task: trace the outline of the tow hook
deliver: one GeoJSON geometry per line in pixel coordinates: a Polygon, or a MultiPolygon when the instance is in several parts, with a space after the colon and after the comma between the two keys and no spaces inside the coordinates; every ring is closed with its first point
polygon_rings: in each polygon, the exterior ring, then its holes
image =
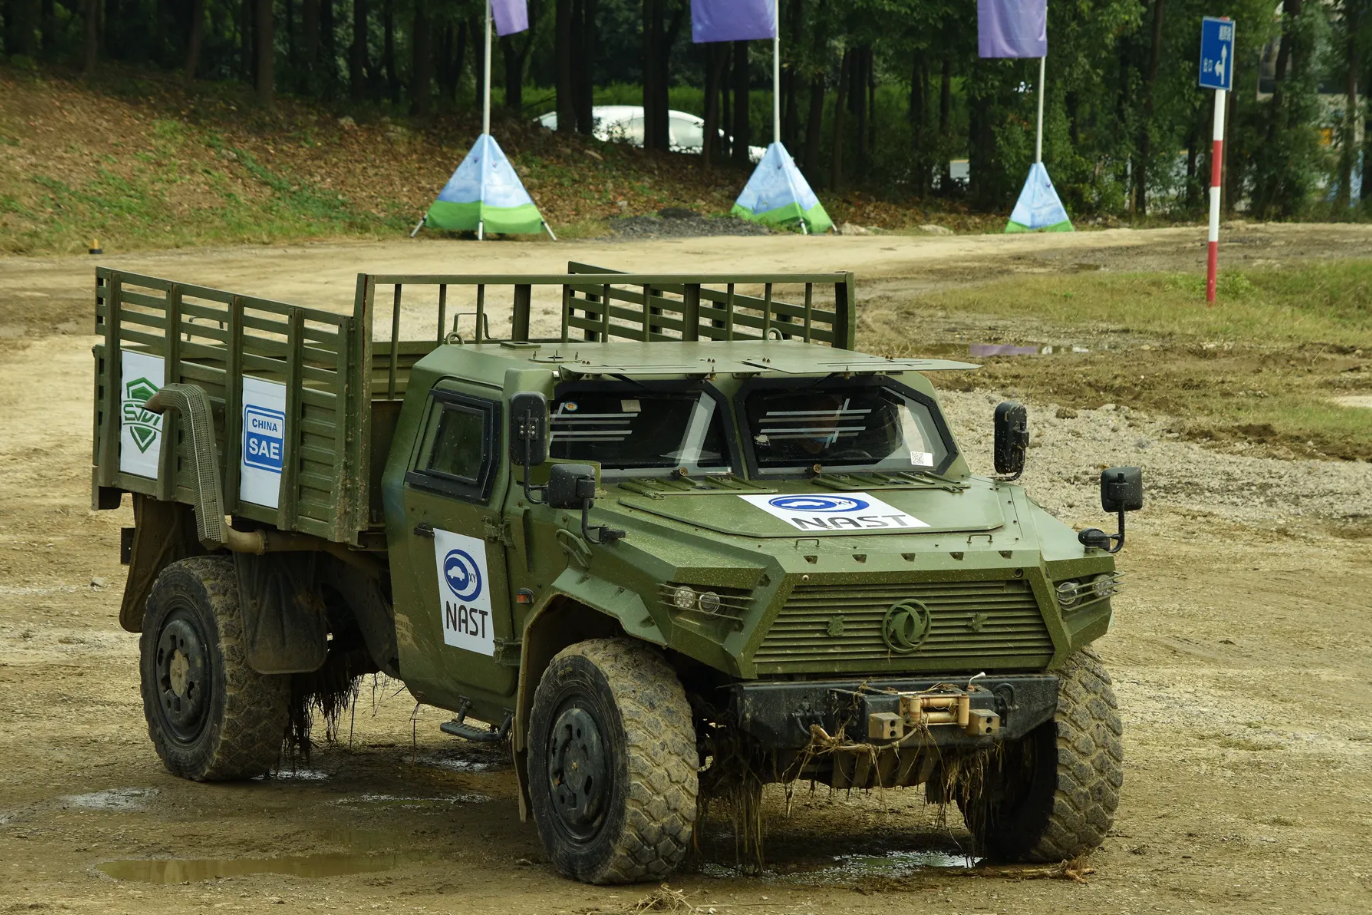
{"type": "Polygon", "coordinates": [[[875,740],[901,740],[908,731],[922,731],[931,727],[954,725],[972,736],[992,736],[1000,730],[1000,716],[993,711],[971,708],[971,696],[968,691],[951,686],[933,691],[899,694],[899,712],[876,712],[868,715],[868,738],[875,740]]]}

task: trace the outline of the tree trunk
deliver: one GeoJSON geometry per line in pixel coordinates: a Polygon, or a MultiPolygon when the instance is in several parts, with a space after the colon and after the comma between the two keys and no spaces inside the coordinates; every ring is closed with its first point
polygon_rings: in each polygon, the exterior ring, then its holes
{"type": "Polygon", "coordinates": [[[722,161],[730,157],[732,152],[733,139],[730,132],[733,128],[733,111],[731,86],[732,82],[732,46],[726,43],[719,44],[721,59],[720,94],[721,122],[725,134],[720,138],[720,157],[722,161]]]}
{"type": "Polygon", "coordinates": [[[99,48],[99,20],[100,0],[84,0],[84,38],[83,73],[88,78],[94,75],[97,64],[99,48]]]}
{"type": "Polygon", "coordinates": [[[573,55],[574,30],[573,25],[573,0],[556,0],[555,13],[556,75],[556,96],[557,128],[559,132],[572,133],[576,130],[576,112],[573,55]]]}
{"type": "MultiPolygon", "coordinates": [[[[186,52],[183,73],[183,80],[188,84],[194,80],[198,69],[203,42],[204,20],[204,0],[190,0],[190,17],[189,30],[186,42],[186,52]]],[[[88,30],[87,41],[89,42],[91,37],[88,30]]],[[[92,3],[87,0],[88,9],[92,3]]]]}
{"type": "Polygon", "coordinates": [[[350,94],[354,102],[362,100],[365,94],[366,84],[366,73],[369,68],[368,35],[368,11],[367,0],[353,0],[353,32],[349,58],[349,74],[350,94]]]}
{"type": "Polygon", "coordinates": [[[411,38],[413,60],[411,74],[412,114],[426,118],[431,112],[432,80],[433,55],[430,23],[424,0],[414,0],[414,11],[413,30],[411,38]]]}
{"type": "Polygon", "coordinates": [[[275,74],[274,31],[275,24],[272,5],[272,0],[257,0],[255,25],[256,91],[259,102],[265,108],[271,109],[274,105],[275,74]]]}
{"type": "Polygon", "coordinates": [[[1151,130],[1154,112],[1155,87],[1158,79],[1162,49],[1165,0],[1153,0],[1149,58],[1148,68],[1144,74],[1143,90],[1144,116],[1139,126],[1137,163],[1134,171],[1135,185],[1135,211],[1141,218],[1147,215],[1148,170],[1151,164],[1151,130]]]}
{"type": "Polygon", "coordinates": [[[949,158],[949,148],[951,140],[952,74],[952,61],[950,56],[945,56],[941,64],[941,74],[938,135],[939,137],[937,166],[940,178],[940,190],[946,194],[952,190],[951,165],[949,158]]]}
{"type": "Polygon", "coordinates": [[[322,34],[314,67],[316,75],[316,91],[327,97],[332,97],[337,79],[337,47],[335,23],[335,0],[320,0],[320,30],[322,34]]]}
{"type": "MultiPolygon", "coordinates": [[[[800,82],[795,63],[796,59],[794,54],[790,54],[790,64],[787,66],[787,54],[783,52],[782,85],[783,100],[782,123],[782,141],[788,150],[799,148],[800,118],[799,114],[798,95],[800,82]]],[[[802,35],[803,11],[801,0],[791,0],[787,12],[785,32],[789,35],[790,40],[784,43],[784,48],[788,51],[794,46],[798,47],[802,35]]]]}
{"type": "Polygon", "coordinates": [[[285,60],[292,65],[296,62],[296,52],[294,22],[295,17],[294,0],[284,0],[286,42],[287,46],[285,60]]]}
{"type": "Polygon", "coordinates": [[[400,100],[401,84],[395,52],[394,0],[383,0],[383,53],[382,64],[385,72],[388,94],[393,105],[398,105],[400,100]]]}
{"type": "Polygon", "coordinates": [[[48,59],[52,59],[56,51],[57,25],[54,0],[42,0],[41,33],[42,37],[41,48],[43,56],[48,59]]]}
{"type": "Polygon", "coordinates": [[[574,34],[578,37],[573,45],[574,75],[573,89],[577,131],[586,137],[594,133],[594,72],[597,41],[596,19],[598,8],[598,0],[579,0],[579,15],[574,23],[574,34]]]}
{"type": "Polygon", "coordinates": [[[727,48],[719,43],[708,43],[706,47],[706,71],[702,149],[703,165],[706,170],[710,170],[719,151],[721,77],[727,52],[727,48]]]}
{"type": "Polygon", "coordinates": [[[855,53],[852,100],[857,122],[858,153],[857,160],[859,174],[865,174],[870,164],[870,152],[868,131],[869,121],[869,108],[872,59],[871,46],[856,49],[855,53]]]}
{"type": "Polygon", "coordinates": [[[313,95],[317,89],[320,51],[320,0],[302,0],[300,48],[300,59],[304,72],[304,79],[300,81],[307,93],[313,95]]]}
{"type": "Polygon", "coordinates": [[[841,187],[843,178],[842,158],[845,122],[847,109],[854,52],[850,49],[845,49],[842,59],[837,93],[835,101],[832,129],[832,143],[830,167],[830,187],[836,191],[841,187]]]}
{"type": "Polygon", "coordinates": [[[1360,18],[1354,8],[1354,4],[1345,0],[1344,11],[1346,36],[1345,43],[1345,112],[1340,147],[1338,189],[1334,207],[1341,213],[1352,205],[1352,182],[1355,171],[1357,154],[1358,102],[1358,77],[1361,64],[1359,42],[1360,18]]]}
{"type": "MultiPolygon", "coordinates": [[[[253,40],[253,27],[256,5],[255,0],[242,0],[240,10],[240,22],[239,37],[240,51],[239,55],[240,77],[243,81],[250,84],[254,82],[256,70],[254,59],[255,44],[253,40]]],[[[111,20],[107,11],[106,22],[108,27],[111,20]]]]}
{"type": "Polygon", "coordinates": [[[733,70],[734,94],[732,161],[737,164],[746,166],[749,162],[749,148],[751,141],[749,92],[750,86],[750,75],[747,40],[733,42],[734,50],[733,70]]]}
{"type": "Polygon", "coordinates": [[[823,112],[826,90],[826,80],[822,69],[817,69],[812,77],[809,92],[809,110],[807,121],[804,155],[804,168],[812,182],[820,184],[820,166],[823,112]]]}
{"type": "Polygon", "coordinates": [[[645,150],[665,149],[666,143],[658,144],[658,136],[656,131],[658,98],[657,83],[660,71],[656,63],[658,54],[661,28],[661,0],[643,0],[641,29],[642,43],[642,54],[643,132],[642,145],[645,150]]]}
{"type": "Polygon", "coordinates": [[[38,32],[40,27],[40,0],[9,0],[6,11],[6,52],[11,55],[23,55],[36,60],[39,52],[38,32]]]}

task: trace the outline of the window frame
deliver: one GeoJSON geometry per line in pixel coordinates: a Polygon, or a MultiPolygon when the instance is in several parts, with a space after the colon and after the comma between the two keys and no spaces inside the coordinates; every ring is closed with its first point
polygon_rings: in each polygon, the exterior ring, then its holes
{"type": "MultiPolygon", "coordinates": [[[[718,418],[723,427],[728,464],[728,468],[701,471],[701,475],[740,475],[744,465],[729,398],[710,383],[687,380],[628,380],[594,381],[579,379],[557,384],[550,405],[550,410],[560,401],[569,396],[582,392],[611,394],[640,392],[663,393],[704,393],[715,401],[718,418]]],[[[620,480],[663,478],[670,477],[676,468],[635,468],[627,469],[601,467],[602,477],[614,483],[620,480]]]]}
{"type": "Polygon", "coordinates": [[[499,401],[436,388],[429,392],[425,416],[416,444],[415,453],[405,477],[406,485],[466,501],[484,504],[489,502],[496,474],[497,456],[501,454],[501,410],[499,401]],[[426,450],[425,442],[437,436],[442,419],[448,410],[479,415],[482,419],[482,452],[480,468],[476,477],[469,479],[428,467],[432,457],[432,442],[426,450]]]}
{"type": "MultiPolygon", "coordinates": [[[[745,459],[749,480],[767,480],[806,479],[813,475],[808,467],[761,468],[757,461],[746,406],[747,397],[758,391],[780,391],[819,388],[826,390],[861,389],[886,387],[926,407],[948,455],[935,467],[918,469],[938,474],[944,474],[958,458],[960,453],[943,413],[934,399],[888,375],[875,375],[844,378],[838,374],[823,377],[785,378],[753,378],[740,386],[734,396],[734,412],[739,430],[739,444],[745,459]]],[[[824,473],[890,473],[894,471],[831,466],[824,469],[824,473]]]]}

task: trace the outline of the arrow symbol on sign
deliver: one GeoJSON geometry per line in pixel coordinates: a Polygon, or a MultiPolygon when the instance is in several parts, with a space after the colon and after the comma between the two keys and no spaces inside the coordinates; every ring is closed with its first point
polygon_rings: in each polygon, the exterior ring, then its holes
{"type": "Polygon", "coordinates": [[[1221,55],[1219,63],[1218,63],[1216,72],[1222,84],[1225,80],[1225,67],[1227,59],[1227,46],[1221,48],[1221,55]]]}

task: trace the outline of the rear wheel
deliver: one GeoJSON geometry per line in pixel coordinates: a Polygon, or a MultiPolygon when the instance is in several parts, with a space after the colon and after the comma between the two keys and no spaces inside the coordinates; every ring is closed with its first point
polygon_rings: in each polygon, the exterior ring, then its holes
{"type": "Polygon", "coordinates": [[[193,780],[216,781],[249,778],[268,773],[278,760],[287,722],[290,676],[260,675],[247,664],[233,561],[219,557],[197,557],[170,564],[158,577],[149,596],[140,642],[141,688],[150,737],[169,772],[193,780]]]}
{"type": "Polygon", "coordinates": [[[989,763],[979,784],[968,780],[958,787],[957,796],[967,824],[986,854],[1000,861],[1058,861],[1071,859],[1097,848],[1112,826],[1123,778],[1122,727],[1110,679],[1096,652],[1088,648],[1074,654],[1061,672],[1057,710],[1053,718],[1019,741],[1007,742],[1000,757],[989,763]]]}
{"type": "Polygon", "coordinates": [[[551,861],[563,875],[587,882],[601,884],[663,879],[675,869],[689,849],[696,813],[698,759],[692,715],[685,693],[673,670],[656,650],[627,640],[592,640],[571,646],[557,655],[543,675],[533,701],[529,738],[530,796],[537,829],[551,861]]]}

